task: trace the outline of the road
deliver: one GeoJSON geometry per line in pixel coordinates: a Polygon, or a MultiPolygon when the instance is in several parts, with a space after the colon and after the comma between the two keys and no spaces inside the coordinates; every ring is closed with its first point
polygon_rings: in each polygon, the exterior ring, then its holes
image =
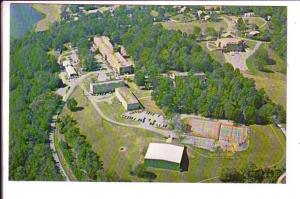
{"type": "MultiPolygon", "coordinates": [[[[66,172],[65,171],[61,163],[61,161],[57,153],[57,151],[55,147],[55,141],[54,136],[56,128],[56,122],[58,115],[53,115],[52,118],[52,122],[51,120],[50,127],[51,127],[49,137],[50,147],[53,152],[52,154],[57,166],[58,167],[60,172],[66,180],[66,181],[70,181],[70,179],[66,172]]],[[[62,79],[65,84],[70,87],[68,91],[62,95],[64,101],[66,102],[73,92],[76,86],[82,83],[83,80],[88,77],[92,74],[98,72],[91,72],[84,75],[77,79],[75,79],[70,82],[69,82],[64,79],[62,79]]]]}
{"type": "Polygon", "coordinates": [[[178,135],[172,131],[168,130],[157,129],[157,128],[151,126],[139,125],[135,125],[118,122],[106,116],[99,107],[96,102],[93,98],[88,92],[85,87],[81,84],[80,83],[80,87],[84,92],[84,93],[90,101],[100,116],[105,120],[113,124],[126,127],[143,129],[148,130],[166,137],[178,138],[178,135]]]}

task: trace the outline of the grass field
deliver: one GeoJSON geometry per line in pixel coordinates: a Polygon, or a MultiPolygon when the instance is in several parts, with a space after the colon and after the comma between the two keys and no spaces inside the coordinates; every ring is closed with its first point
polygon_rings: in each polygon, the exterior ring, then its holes
{"type": "Polygon", "coordinates": [[[259,48],[265,48],[269,51],[269,56],[276,61],[276,65],[272,66],[272,70],[276,71],[274,72],[269,73],[258,71],[256,66],[255,65],[255,58],[256,54],[255,53],[246,60],[247,66],[249,70],[249,73],[245,73],[245,76],[254,79],[257,87],[258,89],[263,88],[271,99],[276,103],[280,104],[286,108],[286,90],[287,88],[285,71],[286,73],[286,65],[282,59],[277,55],[275,54],[273,50],[267,47],[268,46],[264,44],[259,48]]]}
{"type": "MultiPolygon", "coordinates": [[[[82,134],[86,135],[88,142],[92,145],[93,149],[101,158],[104,162],[104,167],[107,174],[112,175],[116,172],[121,180],[132,181],[144,181],[146,180],[130,175],[129,171],[136,165],[143,162],[143,157],[150,142],[161,141],[165,140],[161,137],[148,131],[132,128],[122,127],[114,125],[102,120],[88,100],[82,94],[81,90],[78,87],[72,95],[84,109],[77,112],[71,112],[65,107],[62,114],[71,114],[78,122],[82,134]],[[126,150],[120,151],[121,146],[126,150]]],[[[197,182],[205,180],[207,182],[218,182],[217,176],[220,170],[224,167],[241,167],[247,164],[251,161],[255,162],[259,166],[272,166],[285,164],[285,139],[280,130],[272,126],[261,126],[255,125],[251,127],[253,131],[250,136],[250,145],[248,150],[234,154],[224,153],[220,152],[214,153],[188,146],[189,168],[189,172],[179,172],[160,169],[148,169],[156,174],[157,178],[153,181],[168,182],[197,182]]]]}
{"type": "Polygon", "coordinates": [[[202,42],[200,42],[200,46],[209,54],[210,54],[211,57],[222,64],[224,64],[226,62],[225,58],[223,54],[220,50],[215,50],[209,51],[206,46],[206,41],[202,42]]]}
{"type": "Polygon", "coordinates": [[[247,17],[249,18],[245,18],[243,19],[248,21],[248,24],[255,24],[259,27],[260,27],[266,23],[265,19],[261,17],[247,17]]]}
{"type": "Polygon", "coordinates": [[[193,31],[194,27],[199,27],[205,32],[208,27],[212,27],[216,29],[217,30],[221,28],[219,27],[223,27],[225,30],[227,27],[227,25],[224,20],[220,20],[219,22],[207,22],[201,21],[197,20],[199,21],[194,21],[185,23],[181,22],[172,22],[174,21],[161,22],[164,28],[169,29],[175,30],[179,30],[186,33],[191,34],[193,31]]]}
{"type": "Polygon", "coordinates": [[[110,104],[108,101],[98,102],[97,104],[106,116],[118,122],[120,122],[130,124],[139,124],[139,122],[128,119],[121,117],[122,114],[126,111],[124,107],[123,107],[121,103],[116,97],[111,97],[113,98],[109,101],[111,102],[110,104]]]}
{"type": "Polygon", "coordinates": [[[48,30],[49,26],[56,21],[60,21],[60,14],[62,5],[56,4],[33,4],[33,8],[37,10],[39,12],[44,14],[45,16],[45,18],[44,18],[37,23],[36,27],[36,31],[43,31],[48,30]]]}

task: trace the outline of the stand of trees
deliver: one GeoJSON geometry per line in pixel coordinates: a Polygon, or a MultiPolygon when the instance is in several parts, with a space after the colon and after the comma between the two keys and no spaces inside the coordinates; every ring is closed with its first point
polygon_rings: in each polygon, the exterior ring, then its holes
{"type": "Polygon", "coordinates": [[[65,141],[60,141],[60,145],[63,152],[64,156],[68,162],[72,169],[77,179],[81,181],[103,181],[104,179],[103,168],[103,164],[98,155],[93,151],[91,147],[86,140],[86,137],[80,134],[80,129],[76,125],[78,123],[69,116],[65,116],[58,120],[57,124],[59,132],[64,135],[65,141]]]}
{"type": "Polygon", "coordinates": [[[45,39],[45,33],[30,33],[20,40],[11,40],[10,59],[10,86],[9,90],[10,94],[9,125],[9,180],[63,180],[62,177],[56,167],[49,144],[50,122],[55,111],[61,100],[60,97],[56,96],[53,90],[60,86],[63,82],[60,82],[56,73],[60,69],[53,57],[49,56],[45,49],[49,49],[45,39]]]}
{"type": "Polygon", "coordinates": [[[257,167],[254,163],[250,162],[250,163],[240,169],[232,168],[223,168],[221,172],[219,178],[222,182],[237,183],[276,183],[279,177],[285,170],[285,168],[281,167],[265,168],[261,168],[257,167]]]}

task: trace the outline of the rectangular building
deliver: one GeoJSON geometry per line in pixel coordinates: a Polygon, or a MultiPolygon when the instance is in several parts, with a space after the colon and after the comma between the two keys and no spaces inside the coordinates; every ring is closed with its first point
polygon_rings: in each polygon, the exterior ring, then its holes
{"type": "Polygon", "coordinates": [[[100,36],[102,37],[94,37],[94,43],[96,48],[98,48],[103,57],[109,64],[114,70],[116,73],[122,75],[126,73],[133,73],[133,64],[129,62],[118,52],[114,52],[114,48],[108,37],[104,36],[100,36]]]}
{"type": "Polygon", "coordinates": [[[66,71],[67,74],[69,79],[73,78],[77,76],[77,72],[75,70],[72,66],[67,66],[65,67],[66,71]]]}
{"type": "Polygon", "coordinates": [[[128,111],[133,110],[141,108],[140,107],[139,101],[137,99],[130,91],[127,87],[125,87],[115,88],[116,96],[122,104],[124,108],[128,111]]]}
{"type": "Polygon", "coordinates": [[[125,85],[123,80],[114,80],[110,81],[106,81],[97,83],[90,83],[90,93],[93,94],[99,94],[111,92],[115,91],[115,89],[119,87],[123,87],[125,85]]]}
{"type": "Polygon", "coordinates": [[[183,146],[179,146],[170,144],[162,143],[150,143],[145,156],[144,161],[145,165],[149,167],[150,167],[175,170],[179,171],[183,170],[183,166],[185,158],[184,157],[185,153],[185,149],[183,146]]]}

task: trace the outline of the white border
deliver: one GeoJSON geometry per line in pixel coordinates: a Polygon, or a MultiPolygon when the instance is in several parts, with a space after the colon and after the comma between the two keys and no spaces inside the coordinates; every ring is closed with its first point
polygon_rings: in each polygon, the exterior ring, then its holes
{"type": "MultiPolygon", "coordinates": [[[[149,1],[141,4],[157,4],[164,5],[177,4],[194,5],[198,4],[205,5],[262,5],[275,6],[284,5],[288,6],[288,58],[287,103],[287,180],[287,184],[283,185],[263,184],[212,184],[180,183],[84,183],[74,182],[70,183],[60,182],[18,182],[8,181],[8,141],[9,85],[9,70],[8,66],[9,62],[9,2],[2,3],[2,44],[3,52],[2,56],[3,66],[3,110],[2,114],[3,124],[2,128],[3,142],[3,164],[4,198],[14,199],[17,198],[47,198],[56,199],[73,197],[71,198],[137,198],[185,198],[189,197],[198,198],[204,197],[215,198],[240,198],[245,199],[252,198],[300,198],[299,185],[300,178],[299,173],[300,168],[299,157],[300,146],[299,113],[300,92],[299,85],[300,64],[297,58],[299,57],[299,43],[300,3],[296,2],[272,1],[260,2],[247,1],[243,2],[231,1],[213,1],[196,2],[164,1],[155,2],[149,1]]],[[[68,4],[66,3],[87,4],[140,4],[142,2],[122,1],[105,1],[82,2],[68,1],[62,2],[48,1],[53,3],[68,4]]],[[[46,2],[34,1],[32,3],[44,3],[46,2]]],[[[19,1],[20,3],[25,1],[19,1]]]]}

